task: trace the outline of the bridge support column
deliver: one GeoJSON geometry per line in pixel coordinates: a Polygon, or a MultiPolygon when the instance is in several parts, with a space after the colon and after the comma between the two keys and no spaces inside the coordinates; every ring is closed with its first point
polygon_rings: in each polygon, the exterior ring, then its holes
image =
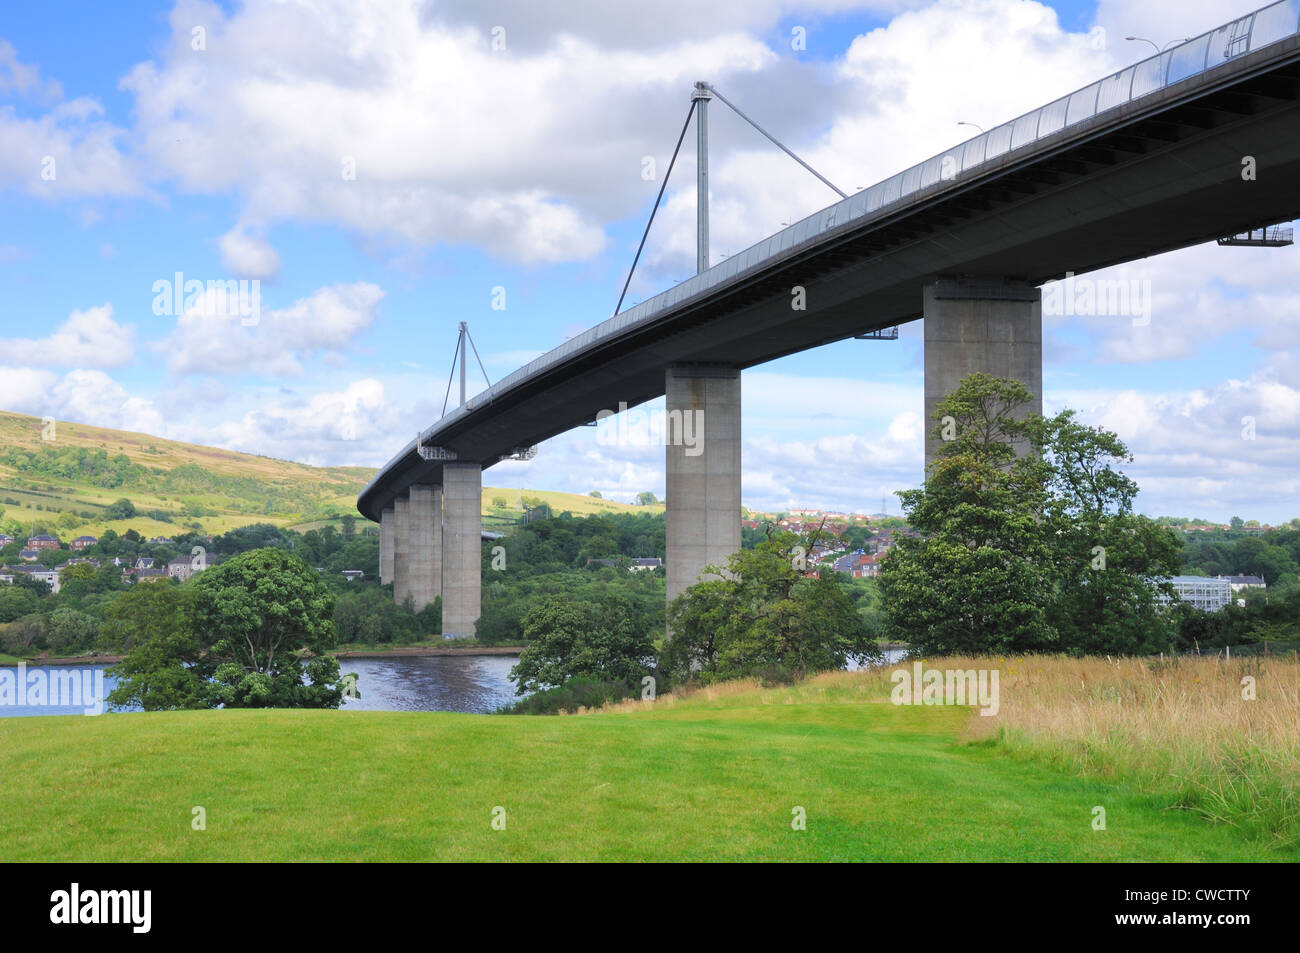
{"type": "Polygon", "coordinates": [[[411,531],[410,520],[409,497],[400,496],[394,499],[393,566],[394,600],[396,604],[401,605],[412,595],[410,555],[410,537],[411,531]]]}
{"type": "Polygon", "coordinates": [[[697,580],[707,564],[725,566],[728,556],[741,548],[741,385],[739,369],[708,365],[678,365],[666,370],[666,586],[668,603],[697,580]]]}
{"type": "Polygon", "coordinates": [[[924,389],[925,463],[927,475],[943,441],[932,434],[938,423],[932,416],[940,402],[959,385],[962,379],[978,371],[1019,381],[1034,395],[1027,413],[1042,413],[1042,340],[1041,291],[1023,281],[994,278],[940,279],[924,288],[924,389]]]}
{"type": "Polygon", "coordinates": [[[435,599],[441,592],[441,518],[442,487],[417,484],[410,487],[408,517],[410,532],[409,538],[410,586],[414,609],[418,612],[435,599]]]}
{"type": "Polygon", "coordinates": [[[382,510],[380,524],[380,555],[379,568],[381,584],[388,584],[393,582],[394,570],[394,510],[391,506],[382,510]]]}
{"type": "Polygon", "coordinates": [[[442,630],[444,638],[466,638],[474,635],[481,608],[481,466],[476,463],[446,463],[443,469],[444,495],[442,571],[442,630]]]}

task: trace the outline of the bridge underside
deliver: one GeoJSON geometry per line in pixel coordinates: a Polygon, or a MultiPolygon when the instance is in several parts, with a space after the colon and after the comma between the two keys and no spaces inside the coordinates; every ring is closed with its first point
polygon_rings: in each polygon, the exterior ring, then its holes
{"type": "MultiPolygon", "coordinates": [[[[905,201],[835,227],[648,319],[595,340],[502,390],[478,397],[425,432],[424,443],[439,448],[436,459],[424,459],[412,442],[361,495],[357,507],[367,518],[397,527],[393,577],[398,598],[412,587],[401,535],[410,522],[406,500],[414,484],[446,485],[449,520],[453,483],[479,486],[465,475],[613,410],[668,394],[673,410],[705,409],[705,428],[715,428],[701,458],[667,447],[670,596],[739,543],[739,370],[795,352],[926,317],[926,409],[972,369],[1020,378],[1034,393],[1041,391],[1041,284],[1300,217],[1300,37],[1294,37],[1037,140],[1036,144],[914,193],[905,201]]],[[[444,631],[468,635],[477,616],[478,533],[466,522],[455,554],[447,524],[441,576],[444,596],[458,604],[444,631]]],[[[466,490],[463,520],[477,513],[477,500],[466,490]]]]}
{"type": "MultiPolygon", "coordinates": [[[[941,277],[985,276],[1021,280],[1031,285],[1201,243],[1300,215],[1300,53],[1292,47],[1286,60],[1220,89],[1212,89],[1213,71],[1156,110],[1143,101],[1115,111],[1134,114],[1120,126],[1112,113],[1077,125],[1058,146],[1024,159],[1011,155],[971,181],[938,183],[896,213],[864,224],[849,222],[812,250],[796,249],[755,275],[745,275],[651,323],[585,352],[437,429],[438,444],[489,467],[516,447],[532,445],[594,419],[597,412],[625,401],[631,406],[665,394],[665,369],[672,364],[716,364],[740,368],[921,317],[924,286],[941,277]],[[807,311],[792,310],[792,287],[805,288],[807,311]],[[1243,159],[1254,157],[1255,179],[1243,179],[1243,159]]],[[[364,515],[375,520],[399,489],[413,482],[440,482],[441,462],[420,460],[413,452],[388,467],[385,488],[376,486],[358,502],[364,515]]]]}

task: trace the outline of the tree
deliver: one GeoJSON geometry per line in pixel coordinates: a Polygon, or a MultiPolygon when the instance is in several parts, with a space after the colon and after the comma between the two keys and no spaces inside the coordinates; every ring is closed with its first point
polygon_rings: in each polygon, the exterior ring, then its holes
{"type": "Polygon", "coordinates": [[[591,490],[588,495],[593,498],[598,499],[603,499],[601,492],[597,490],[591,490]]]}
{"type": "Polygon", "coordinates": [[[138,707],[148,711],[209,708],[213,706],[210,681],[213,664],[203,654],[197,628],[195,612],[199,594],[193,586],[172,587],[153,584],[134,586],[118,595],[105,611],[99,634],[101,648],[110,651],[126,651],[124,659],[110,670],[119,681],[106,700],[115,707],[138,707]]]}
{"type": "Polygon", "coordinates": [[[39,597],[33,592],[25,587],[0,584],[0,624],[8,623],[30,614],[38,612],[40,607],[39,597]]]}
{"type": "Polygon", "coordinates": [[[781,672],[799,676],[843,667],[848,660],[873,661],[881,656],[837,573],[815,576],[803,568],[802,554],[811,548],[813,540],[781,532],[751,548],[731,555],[725,570],[710,566],[706,572],[723,578],[702,580],[677,597],[667,611],[671,633],[660,656],[661,667],[674,678],[709,680],[781,672]]]}
{"type": "Polygon", "coordinates": [[[1069,409],[1042,423],[1033,436],[1034,446],[1050,464],[1048,494],[1040,526],[1052,550],[1055,594],[1047,617],[1063,647],[1081,654],[1138,654],[1158,651],[1169,645],[1178,624],[1161,606],[1158,595],[1176,596],[1168,583],[1157,583],[1179,572],[1181,543],[1169,529],[1131,511],[1139,486],[1113,466],[1133,459],[1116,434],[1078,424],[1069,409]]]}
{"type": "Polygon", "coordinates": [[[99,623],[95,618],[85,613],[69,607],[59,607],[48,615],[45,635],[49,649],[56,654],[66,655],[72,652],[89,650],[94,644],[99,623]]]}
{"type": "Polygon", "coordinates": [[[519,661],[511,670],[510,677],[517,685],[517,695],[559,686],[571,679],[581,677],[608,680],[636,681],[652,670],[654,646],[639,622],[637,610],[624,597],[614,596],[595,602],[575,602],[561,596],[551,596],[533,608],[524,619],[524,636],[531,642],[521,653],[519,661]]]}
{"type": "Polygon", "coordinates": [[[636,496],[637,505],[646,506],[655,505],[658,501],[655,495],[651,492],[647,491],[643,491],[636,496]]]}
{"type": "Polygon", "coordinates": [[[192,584],[200,594],[196,613],[197,629],[211,642],[208,653],[215,664],[215,697],[228,707],[338,707],[342,700],[342,687],[337,660],[324,654],[335,643],[334,598],[315,571],[293,554],[274,548],[263,548],[236,556],[196,576],[192,584]],[[304,666],[296,653],[306,650],[313,658],[304,666]]]}
{"type": "Polygon", "coordinates": [[[1054,647],[1077,653],[1141,653],[1168,646],[1176,621],[1159,607],[1159,592],[1173,593],[1163,580],[1179,570],[1179,542],[1170,530],[1131,511],[1139,487],[1115,467],[1132,459],[1115,434],[1078,424],[1069,410],[1048,419],[1022,413],[1031,396],[1018,382],[977,374],[965,379],[936,409],[935,419],[953,418],[935,432],[947,438],[923,488],[900,493],[909,522],[923,537],[903,539],[883,561],[880,581],[886,634],[930,655],[1036,651],[1054,647]]]}
{"type": "Polygon", "coordinates": [[[105,508],[104,517],[107,520],[123,520],[133,518],[136,514],[136,508],[130,499],[122,498],[116,501],[105,508]]]}
{"type": "Polygon", "coordinates": [[[113,603],[105,623],[106,638],[132,643],[130,652],[115,672],[122,680],[110,701],[158,708],[219,707],[339,707],[343,689],[337,660],[324,654],[335,640],[333,595],[315,572],[293,554],[269,547],[244,553],[203,572],[175,591],[177,601],[168,607],[169,595],[135,593],[140,589],[167,591],[168,587],[138,586],[113,603]]]}
{"type": "Polygon", "coordinates": [[[1029,651],[1049,648],[1055,635],[1045,616],[1051,590],[1046,568],[1050,555],[1036,517],[1045,503],[1046,465],[1033,454],[1016,452],[1015,444],[1027,444],[1034,422],[1023,413],[1033,396],[1018,382],[975,373],[935,408],[936,435],[945,438],[924,487],[899,493],[908,522],[922,538],[903,537],[882,562],[880,578],[885,635],[933,654],[970,654],[997,651],[1029,651]]]}

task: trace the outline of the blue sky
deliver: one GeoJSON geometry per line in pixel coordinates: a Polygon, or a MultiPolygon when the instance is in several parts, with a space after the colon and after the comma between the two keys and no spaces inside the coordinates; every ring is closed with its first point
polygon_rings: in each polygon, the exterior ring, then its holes
{"type": "MultiPolygon", "coordinates": [[[[610,315],[660,182],[641,177],[647,155],[664,171],[695,79],[709,79],[846,191],[871,184],[966,137],[962,120],[988,126],[1041,104],[1146,54],[1130,33],[1163,42],[1212,28],[1258,4],[1176,0],[1042,4],[1017,0],[722,1],[704,7],[682,0],[643,5],[385,1],[366,4],[55,3],[9,12],[0,24],[0,279],[9,297],[0,333],[1,407],[318,463],[380,464],[440,412],[458,321],[467,320],[492,380],[610,315]],[[154,314],[154,284],[178,273],[197,280],[258,279],[261,313],[256,327],[221,317],[204,301],[191,314],[154,314]],[[494,288],[505,288],[506,309],[492,309],[494,288]]],[[[1110,270],[1107,275],[1150,282],[1155,307],[1148,328],[1108,319],[1047,319],[1043,394],[1049,410],[1068,405],[1129,440],[1144,511],[1225,520],[1234,514],[1279,522],[1300,514],[1300,334],[1296,330],[1295,248],[1264,251],[1206,246],[1110,270]],[[1242,440],[1242,417],[1258,421],[1255,440],[1242,440]]],[[[897,342],[844,342],[745,372],[744,500],[757,508],[815,505],[866,511],[921,478],[921,324],[908,324],[897,342]]],[[[718,106],[711,114],[714,261],[829,203],[835,195],[718,106]]],[[[617,499],[663,489],[662,450],[598,446],[590,430],[550,440],[534,462],[503,464],[484,475],[488,484],[602,492],[617,499]]],[[[663,290],[693,271],[693,140],[688,136],[628,301],[663,290]]]]}

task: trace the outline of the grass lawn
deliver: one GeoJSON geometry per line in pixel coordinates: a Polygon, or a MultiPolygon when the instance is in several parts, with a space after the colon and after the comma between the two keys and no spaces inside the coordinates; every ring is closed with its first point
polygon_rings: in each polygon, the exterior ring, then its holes
{"type": "Polygon", "coordinates": [[[241,711],[0,719],[0,860],[946,860],[1083,860],[1102,861],[1295,860],[1296,851],[1243,837],[1236,828],[1172,806],[1172,799],[1114,782],[1079,777],[989,740],[970,741],[970,709],[890,706],[877,680],[843,674],[787,688],[732,687],[624,710],[563,717],[357,712],[241,711]],[[193,807],[206,809],[206,831],[191,830],[193,807]],[[1095,806],[1105,807],[1107,830],[1092,830],[1095,806]],[[806,831],[792,830],[792,810],[806,810],[806,831]],[[492,811],[505,808],[506,830],[492,830],[492,811]]]}

